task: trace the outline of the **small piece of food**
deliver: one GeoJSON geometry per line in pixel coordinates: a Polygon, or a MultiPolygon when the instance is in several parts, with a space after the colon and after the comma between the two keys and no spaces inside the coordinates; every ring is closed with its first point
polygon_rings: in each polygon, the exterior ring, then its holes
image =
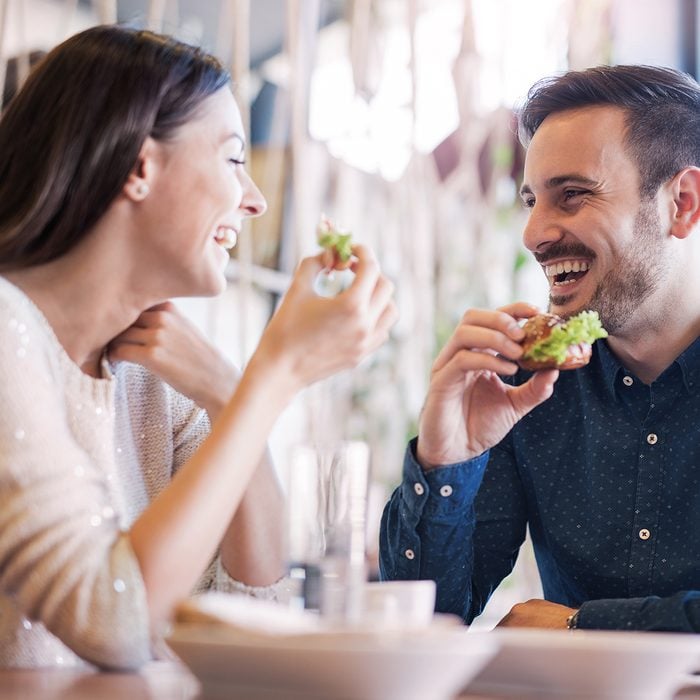
{"type": "Polygon", "coordinates": [[[566,320],[554,314],[542,313],[528,319],[522,327],[526,335],[522,343],[525,352],[518,361],[519,366],[527,370],[534,371],[546,369],[558,369],[563,370],[576,369],[587,364],[591,356],[593,342],[608,335],[602,326],[597,311],[584,311],[566,320]]]}
{"type": "Polygon", "coordinates": [[[327,268],[340,270],[345,269],[350,265],[352,254],[352,234],[338,229],[328,217],[321,215],[317,230],[317,238],[320,246],[330,253],[329,259],[327,263],[327,268]]]}

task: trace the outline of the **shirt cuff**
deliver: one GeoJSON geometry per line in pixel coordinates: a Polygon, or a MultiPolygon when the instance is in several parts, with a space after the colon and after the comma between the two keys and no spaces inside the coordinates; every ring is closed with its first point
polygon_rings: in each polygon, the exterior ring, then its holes
{"type": "Polygon", "coordinates": [[[260,599],[284,603],[288,602],[292,594],[294,589],[292,580],[286,577],[280,579],[274,583],[267,586],[250,586],[231,577],[223,565],[220,557],[217,557],[216,569],[214,587],[217,591],[236,594],[243,594],[260,599]]]}
{"type": "Polygon", "coordinates": [[[401,490],[402,499],[407,508],[418,518],[438,520],[451,518],[457,515],[461,515],[472,506],[481,483],[489,455],[488,451],[477,457],[467,461],[436,467],[425,472],[416,459],[417,437],[410,441],[405,454],[401,490]]]}
{"type": "Polygon", "coordinates": [[[649,598],[642,598],[618,599],[601,599],[584,602],[581,606],[577,620],[577,629],[616,630],[640,630],[640,617],[643,609],[649,598]]]}
{"type": "Polygon", "coordinates": [[[587,601],[581,606],[577,627],[587,629],[674,632],[697,632],[699,628],[694,610],[696,602],[700,602],[700,591],[682,591],[670,597],[649,596],[626,599],[606,599],[587,601]]]}

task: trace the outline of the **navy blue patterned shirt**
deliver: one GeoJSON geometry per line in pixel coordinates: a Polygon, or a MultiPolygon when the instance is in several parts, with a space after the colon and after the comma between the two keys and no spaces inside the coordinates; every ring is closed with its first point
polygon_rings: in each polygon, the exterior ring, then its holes
{"type": "MultiPolygon", "coordinates": [[[[437,583],[437,611],[457,613],[469,622],[482,611],[495,587],[510,573],[529,525],[545,599],[579,609],[579,628],[673,631],[700,631],[700,338],[696,340],[649,386],[625,370],[602,340],[595,344],[592,360],[585,368],[560,373],[553,396],[521,420],[498,446],[470,461],[423,472],[415,459],[415,443],[406,452],[403,480],[384,510],[380,538],[380,574],[383,579],[434,579],[437,583]]],[[[523,383],[530,373],[518,372],[513,381],[523,383]]]]}

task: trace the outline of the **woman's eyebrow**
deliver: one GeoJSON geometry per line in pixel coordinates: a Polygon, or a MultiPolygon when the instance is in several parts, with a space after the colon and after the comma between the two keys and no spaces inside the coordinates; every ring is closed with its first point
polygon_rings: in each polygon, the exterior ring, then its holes
{"type": "Polygon", "coordinates": [[[238,140],[243,148],[246,146],[245,139],[242,135],[237,132],[232,132],[225,135],[222,139],[222,143],[228,141],[234,139],[238,140]]]}

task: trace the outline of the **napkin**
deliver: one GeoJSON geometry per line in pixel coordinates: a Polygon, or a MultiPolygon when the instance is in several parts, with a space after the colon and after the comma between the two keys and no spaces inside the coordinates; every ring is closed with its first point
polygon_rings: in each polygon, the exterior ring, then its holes
{"type": "Polygon", "coordinates": [[[182,601],[175,609],[175,622],[179,624],[186,623],[202,623],[225,626],[263,635],[293,635],[317,632],[321,629],[321,622],[317,614],[308,611],[292,608],[273,602],[242,595],[219,592],[209,592],[182,601]]]}

